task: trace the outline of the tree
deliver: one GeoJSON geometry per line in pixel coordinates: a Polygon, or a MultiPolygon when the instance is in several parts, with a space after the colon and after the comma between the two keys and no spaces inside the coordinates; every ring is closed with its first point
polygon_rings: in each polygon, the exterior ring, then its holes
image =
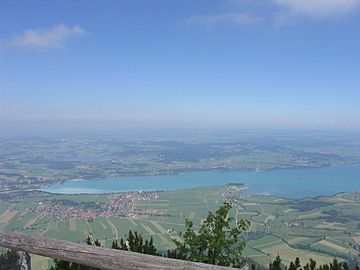
{"type": "MultiPolygon", "coordinates": [[[[55,266],[53,266],[49,269],[52,270],[100,270],[100,269],[84,265],[79,264],[77,263],[64,261],[55,259],[54,262],[55,262],[55,266]]],[[[89,245],[101,247],[101,244],[97,238],[95,241],[92,240],[90,236],[88,236],[85,242],[89,245]]]]}
{"type": "Polygon", "coordinates": [[[18,252],[14,250],[7,250],[6,252],[0,253],[0,270],[20,270],[20,266],[19,261],[20,258],[18,252]]]}
{"type": "Polygon", "coordinates": [[[186,231],[179,233],[183,240],[181,241],[174,239],[176,246],[175,250],[168,251],[168,256],[173,258],[224,266],[239,267],[243,266],[242,251],[245,246],[245,242],[241,241],[240,236],[249,226],[250,222],[245,220],[241,220],[236,223],[235,227],[230,227],[235,218],[229,216],[229,212],[232,207],[230,203],[224,202],[214,214],[209,211],[207,218],[201,225],[199,230],[195,231],[193,228],[193,222],[188,219],[185,221],[186,231]]]}
{"type": "MultiPolygon", "coordinates": [[[[306,270],[347,270],[351,269],[358,270],[358,268],[357,264],[351,268],[347,262],[339,262],[335,257],[332,262],[332,263],[321,265],[318,267],[315,266],[317,265],[316,261],[310,258],[309,262],[305,265],[303,269],[306,270]]],[[[269,268],[271,270],[279,270],[283,268],[281,264],[281,260],[279,254],[274,261],[270,263],[269,268]]],[[[300,258],[296,258],[294,262],[290,262],[289,267],[285,267],[285,269],[290,270],[294,270],[296,269],[301,270],[300,258]]]]}
{"type": "Polygon", "coordinates": [[[290,262],[290,264],[288,268],[288,270],[299,270],[301,267],[299,258],[297,257],[295,260],[295,262],[290,262]]]}
{"type": "Polygon", "coordinates": [[[316,270],[316,263],[317,265],[316,261],[311,258],[310,258],[309,262],[304,266],[304,270],[316,270]]]}
{"type": "MultiPolygon", "coordinates": [[[[120,245],[117,240],[112,242],[112,249],[116,249],[148,254],[153,255],[158,255],[157,250],[154,245],[152,235],[149,241],[146,238],[145,243],[142,236],[135,231],[134,234],[130,229],[129,235],[125,243],[122,237],[120,240],[120,245]]],[[[101,270],[96,268],[60,260],[55,260],[55,266],[51,266],[50,270],[101,270]]],[[[94,241],[90,235],[86,238],[85,243],[89,245],[101,247],[101,242],[97,239],[94,241]]]]}
{"type": "Polygon", "coordinates": [[[270,262],[269,266],[269,270],[281,270],[281,259],[279,255],[277,255],[276,259],[272,262],[270,262]]]}
{"type": "Polygon", "coordinates": [[[122,237],[120,240],[120,246],[117,241],[117,240],[113,241],[112,246],[113,249],[118,249],[135,252],[147,254],[152,255],[158,255],[157,250],[154,245],[153,238],[151,235],[150,240],[145,239],[147,240],[144,241],[143,237],[135,231],[133,234],[131,230],[130,229],[129,234],[127,239],[125,243],[122,237]]]}

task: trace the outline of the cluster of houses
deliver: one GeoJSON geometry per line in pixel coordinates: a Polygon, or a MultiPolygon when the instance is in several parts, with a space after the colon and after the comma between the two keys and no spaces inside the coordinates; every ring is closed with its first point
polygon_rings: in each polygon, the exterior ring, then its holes
{"type": "Polygon", "coordinates": [[[68,219],[72,218],[92,220],[93,218],[100,217],[120,216],[127,217],[136,217],[136,215],[149,215],[160,214],[152,209],[136,209],[133,201],[158,199],[159,195],[158,192],[126,192],[124,193],[116,194],[108,196],[108,203],[97,204],[96,207],[80,205],[63,205],[60,203],[47,203],[39,202],[35,212],[44,213],[56,219],[68,219]]]}

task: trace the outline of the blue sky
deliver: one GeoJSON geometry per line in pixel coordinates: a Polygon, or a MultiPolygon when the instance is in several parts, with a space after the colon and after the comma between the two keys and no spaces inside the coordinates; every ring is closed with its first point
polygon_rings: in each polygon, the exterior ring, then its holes
{"type": "Polygon", "coordinates": [[[2,126],[13,125],[89,123],[95,126],[104,123],[121,126],[239,128],[243,127],[360,129],[360,0],[292,0],[164,1],[5,1],[0,1],[0,122],[2,126]]]}

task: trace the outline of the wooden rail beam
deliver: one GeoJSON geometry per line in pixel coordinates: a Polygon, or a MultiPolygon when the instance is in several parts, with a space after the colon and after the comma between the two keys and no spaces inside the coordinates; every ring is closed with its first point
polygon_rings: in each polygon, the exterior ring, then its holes
{"type": "Polygon", "coordinates": [[[232,268],[185,261],[125,251],[74,243],[72,242],[37,236],[32,236],[12,231],[0,230],[0,246],[23,251],[29,253],[66,261],[74,262],[85,265],[107,270],[120,270],[149,269],[158,270],[167,269],[176,270],[185,269],[228,270],[232,268]]]}

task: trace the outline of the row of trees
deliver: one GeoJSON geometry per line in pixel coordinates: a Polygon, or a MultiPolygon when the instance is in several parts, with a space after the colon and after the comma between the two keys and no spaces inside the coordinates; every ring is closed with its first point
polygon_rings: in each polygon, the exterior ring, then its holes
{"type": "MultiPolygon", "coordinates": [[[[134,234],[130,229],[126,242],[122,237],[119,242],[116,240],[112,242],[112,249],[116,249],[147,254],[152,255],[158,255],[155,248],[152,237],[148,240],[144,240],[142,236],[136,232],[134,234]]],[[[70,262],[59,260],[55,260],[55,265],[48,270],[101,270],[96,268],[83,265],[72,262],[70,262]]],[[[101,247],[101,244],[99,240],[93,240],[89,235],[86,240],[86,244],[101,247]]]]}
{"type": "Polygon", "coordinates": [[[117,240],[112,242],[112,248],[122,250],[135,252],[147,254],[152,255],[159,255],[156,248],[155,248],[152,236],[151,235],[150,240],[145,239],[147,240],[144,241],[143,237],[135,231],[135,233],[133,233],[130,229],[129,234],[129,235],[126,242],[125,243],[122,237],[119,244],[117,240]]]}
{"type": "Polygon", "coordinates": [[[335,259],[330,263],[329,264],[317,265],[317,263],[314,259],[310,259],[302,268],[300,261],[298,257],[288,265],[286,266],[283,265],[280,256],[278,255],[274,261],[269,264],[269,270],[351,270],[349,269],[356,270],[360,270],[360,269],[357,263],[352,267],[351,268],[347,262],[340,262],[336,259],[335,259]]]}

